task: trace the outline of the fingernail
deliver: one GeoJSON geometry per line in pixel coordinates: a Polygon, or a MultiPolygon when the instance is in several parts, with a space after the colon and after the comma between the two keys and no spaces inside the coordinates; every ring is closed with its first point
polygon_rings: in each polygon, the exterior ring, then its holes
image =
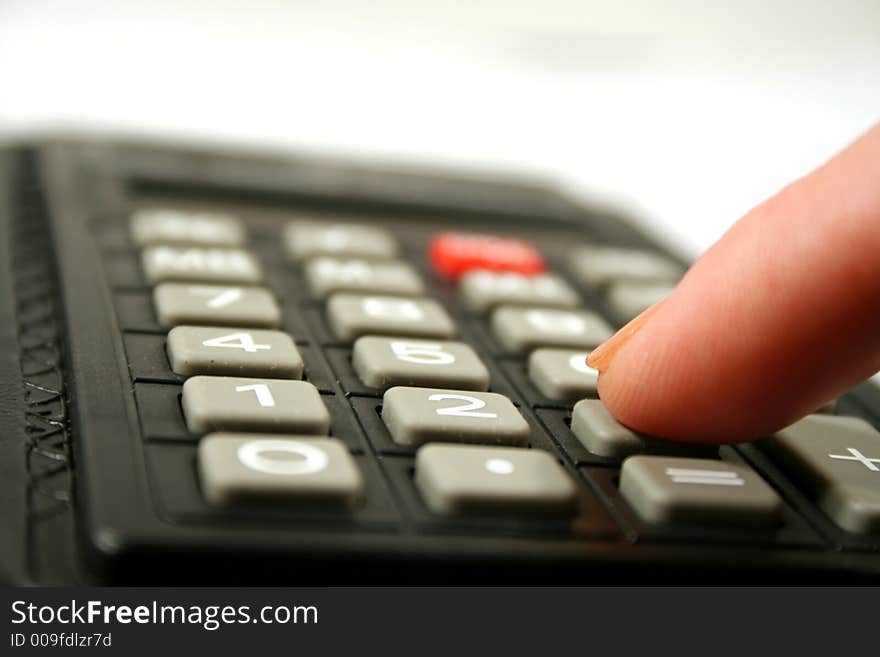
{"type": "Polygon", "coordinates": [[[623,346],[641,329],[655,313],[662,301],[651,306],[622,327],[611,337],[590,353],[587,359],[587,365],[601,372],[607,371],[613,359],[623,346]]]}

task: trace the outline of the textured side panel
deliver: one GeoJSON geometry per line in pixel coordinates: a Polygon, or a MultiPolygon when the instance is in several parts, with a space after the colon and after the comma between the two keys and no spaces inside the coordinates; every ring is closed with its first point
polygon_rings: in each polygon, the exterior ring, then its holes
{"type": "Polygon", "coordinates": [[[5,159],[4,183],[0,211],[3,280],[0,299],[3,310],[2,329],[3,386],[0,398],[0,458],[3,470],[1,515],[3,520],[2,558],[7,577],[13,581],[53,581],[68,570],[69,548],[72,543],[72,499],[73,477],[62,346],[63,333],[59,321],[57,280],[52,247],[50,243],[45,203],[31,154],[18,153],[5,159]]]}

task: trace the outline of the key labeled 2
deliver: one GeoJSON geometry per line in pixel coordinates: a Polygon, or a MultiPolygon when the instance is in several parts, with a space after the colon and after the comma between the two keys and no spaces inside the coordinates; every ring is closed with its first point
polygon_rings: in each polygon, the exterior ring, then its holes
{"type": "Polygon", "coordinates": [[[530,435],[530,427],[511,401],[502,394],[457,390],[398,386],[387,390],[383,398],[382,417],[394,441],[403,445],[419,445],[429,442],[455,442],[527,446],[530,435]]]}

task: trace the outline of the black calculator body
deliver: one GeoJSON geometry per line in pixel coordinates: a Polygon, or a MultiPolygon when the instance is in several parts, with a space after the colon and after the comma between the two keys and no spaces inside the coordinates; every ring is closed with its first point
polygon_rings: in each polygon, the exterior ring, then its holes
{"type": "MultiPolygon", "coordinates": [[[[667,468],[682,482],[714,488],[748,469],[774,498],[773,522],[655,519],[633,500],[648,493],[621,489],[623,453],[592,451],[572,419],[579,395],[597,404],[595,393],[568,391],[533,355],[539,348],[580,370],[576,356],[628,320],[643,288],[611,294],[608,279],[578,275],[575,248],[639,254],[680,272],[689,264],[660,246],[624,217],[577,203],[540,184],[350,166],[344,163],[146,145],[63,141],[0,150],[0,576],[10,584],[496,584],[877,582],[880,575],[880,534],[842,527],[799,473],[760,443],[716,448],[677,446],[655,450],[669,458],[698,459],[711,470],[667,468]],[[593,338],[543,342],[519,324],[533,320],[542,331],[589,329],[593,338]],[[450,378],[432,378],[430,367],[468,357],[472,369],[450,378]],[[244,315],[222,315],[257,289],[262,295],[244,315]],[[550,276],[544,305],[524,278],[550,276]],[[480,266],[490,271],[465,294],[465,279],[480,266]],[[273,341],[297,357],[266,358],[273,341]],[[380,322],[397,312],[417,329],[380,322]],[[369,283],[381,266],[385,276],[377,288],[369,283]],[[207,333],[176,331],[177,326],[202,327],[207,333]]],[[[880,426],[880,388],[867,382],[836,401],[831,416],[859,417],[865,426],[880,426]]],[[[873,454],[863,449],[853,466],[871,468],[873,454]]]]}

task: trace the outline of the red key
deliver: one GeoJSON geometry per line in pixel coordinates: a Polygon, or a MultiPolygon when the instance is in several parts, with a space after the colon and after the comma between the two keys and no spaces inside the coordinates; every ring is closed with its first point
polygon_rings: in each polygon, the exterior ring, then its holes
{"type": "Polygon", "coordinates": [[[429,247],[429,256],[436,272],[447,277],[456,278],[473,269],[486,269],[496,271],[515,272],[529,275],[544,272],[547,266],[541,254],[527,242],[517,239],[484,234],[466,233],[441,233],[434,237],[429,247]]]}

